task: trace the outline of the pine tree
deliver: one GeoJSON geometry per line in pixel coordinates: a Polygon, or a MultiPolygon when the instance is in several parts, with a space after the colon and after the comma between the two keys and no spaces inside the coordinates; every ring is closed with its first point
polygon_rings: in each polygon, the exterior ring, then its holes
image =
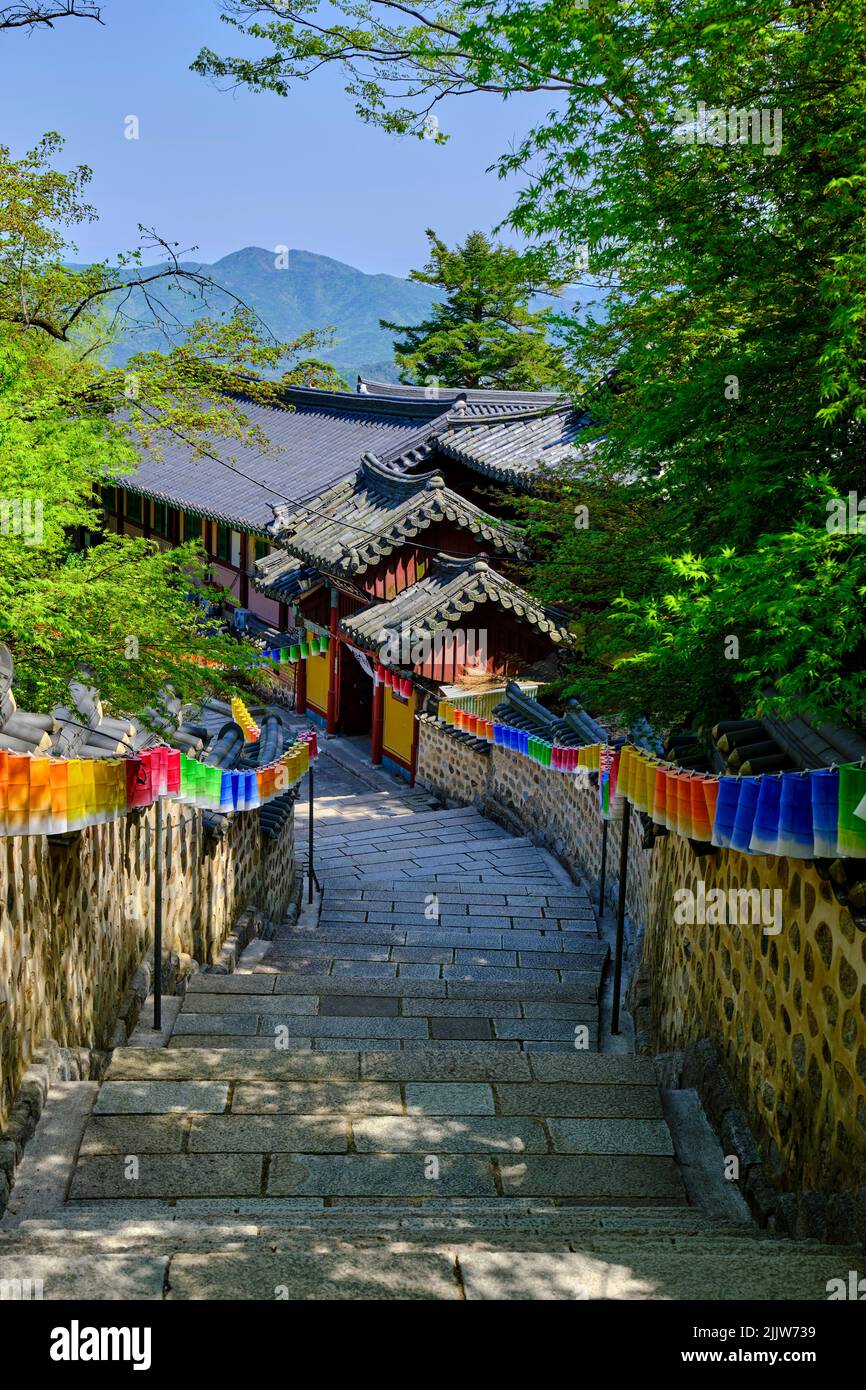
{"type": "Polygon", "coordinates": [[[563,369],[560,352],[548,339],[550,310],[532,310],[526,306],[535,293],[556,293],[561,286],[546,281],[543,261],[531,252],[524,253],[490,241],[481,231],[473,231],[453,251],[429,228],[430,258],[424,269],[411,271],[411,279],[445,290],[443,302],[434,303],[430,317],[414,327],[381,321],[383,327],[402,336],[395,344],[395,358],[401,370],[401,379],[407,383],[531,390],[560,384],[563,369]]]}

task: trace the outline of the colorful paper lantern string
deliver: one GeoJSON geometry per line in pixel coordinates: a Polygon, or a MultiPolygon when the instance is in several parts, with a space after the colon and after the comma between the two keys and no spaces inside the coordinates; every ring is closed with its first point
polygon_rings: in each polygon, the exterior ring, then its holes
{"type": "MultiPolygon", "coordinates": [[[[533,759],[539,766],[564,773],[599,772],[599,805],[604,819],[619,819],[625,799],[659,825],[686,838],[743,853],[807,859],[845,857],[866,858],[866,761],[838,767],[765,774],[755,777],[694,773],[663,761],[647,750],[628,745],[616,749],[601,745],[585,745],[578,748],[555,744],[499,721],[492,721],[492,743],[533,759]]],[[[469,728],[466,712],[440,700],[439,715],[447,725],[469,728]]]]}
{"type": "Polygon", "coordinates": [[[136,810],[144,809],[160,798],[172,798],[203,809],[244,811],[258,806],[286,792],[300,780],[319,754],[316,731],[307,731],[274,762],[260,769],[227,771],[198,761],[174,748],[160,746],[124,759],[63,759],[0,751],[0,836],[63,834],[110,822],[136,810]]]}

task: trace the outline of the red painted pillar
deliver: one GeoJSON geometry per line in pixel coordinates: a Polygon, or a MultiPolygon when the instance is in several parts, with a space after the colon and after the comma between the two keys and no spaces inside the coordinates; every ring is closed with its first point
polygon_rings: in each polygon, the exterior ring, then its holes
{"type": "Polygon", "coordinates": [[[241,530],[240,535],[240,605],[245,608],[249,608],[249,586],[248,561],[250,548],[248,534],[241,530]]]}
{"type": "Polygon", "coordinates": [[[336,735],[339,716],[339,695],[340,657],[338,627],[338,596],[336,588],[331,588],[329,660],[329,675],[327,725],[327,734],[336,735]]]}
{"type": "Polygon", "coordinates": [[[372,717],[371,746],[371,762],[375,765],[380,765],[382,761],[384,714],[384,683],[376,679],[374,683],[372,717]]]}
{"type": "Polygon", "coordinates": [[[410,760],[410,786],[414,787],[416,778],[419,728],[418,717],[419,706],[418,697],[416,692],[413,688],[411,699],[413,710],[413,733],[410,760]]]}
{"type": "Polygon", "coordinates": [[[299,714],[306,714],[307,676],[307,662],[301,658],[295,665],[295,712],[299,714]]]}

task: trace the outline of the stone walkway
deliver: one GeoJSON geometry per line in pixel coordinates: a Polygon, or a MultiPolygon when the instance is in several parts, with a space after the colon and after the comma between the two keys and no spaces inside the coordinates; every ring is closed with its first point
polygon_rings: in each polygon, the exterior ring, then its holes
{"type": "MultiPolygon", "coordinates": [[[[849,1252],[775,1241],[693,1204],[650,1059],[599,1052],[599,999],[609,951],[598,935],[589,896],[548,854],[469,809],[438,810],[430,797],[370,770],[353,770],[345,750],[330,744],[317,769],[316,859],[322,899],[264,948],[257,942],[235,974],[195,976],[163,1047],[145,1035],[115,1053],[103,1085],[66,1098],[72,1119],[53,1134],[50,1102],[0,1231],[0,1277],[43,1277],[46,1297],[255,1298],[824,1298],[828,1279],[846,1276],[849,1252]]],[[[307,812],[298,804],[299,846],[307,812]]]]}

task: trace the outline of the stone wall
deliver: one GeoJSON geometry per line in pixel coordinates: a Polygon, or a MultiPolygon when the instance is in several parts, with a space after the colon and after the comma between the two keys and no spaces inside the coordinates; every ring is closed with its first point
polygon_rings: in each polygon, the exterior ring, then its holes
{"type": "Polygon", "coordinates": [[[834,1191],[866,1184],[866,938],[809,861],[723,852],[698,858],[687,841],[673,835],[658,841],[652,853],[651,889],[642,959],[650,988],[652,1040],[658,1050],[678,1049],[707,1036],[713,1041],[749,1119],[770,1177],[779,1186],[834,1191]],[[674,892],[685,888],[697,893],[699,880],[711,888],[779,890],[782,920],[779,934],[769,934],[758,924],[675,925],[673,918],[674,892]]]}
{"type": "MultiPolygon", "coordinates": [[[[657,1053],[678,1051],[707,1037],[714,1044],[758,1142],[768,1175],[779,1187],[837,1191],[866,1184],[866,939],[811,862],[722,851],[698,856],[686,839],[667,834],[645,849],[640,819],[632,815],[627,881],[627,912],[642,935],[642,975],[649,992],[648,1046],[657,1053]],[[678,890],[698,894],[701,881],[705,891],[755,889],[781,893],[781,932],[768,935],[760,924],[682,925],[675,920],[678,890]]],[[[504,817],[553,850],[572,871],[596,882],[600,869],[602,827],[597,790],[586,778],[544,770],[528,759],[496,746],[478,754],[430,720],[421,720],[418,779],[444,797],[475,803],[490,815],[504,817]]],[[[618,884],[620,823],[612,822],[608,834],[608,895],[612,899],[618,884]]]]}
{"type": "Polygon", "coordinates": [[[435,723],[421,715],[419,722],[419,736],[417,750],[416,780],[431,789],[445,800],[454,800],[468,804],[483,800],[486,793],[490,766],[490,749],[477,743],[460,742],[457,738],[440,734],[435,723]]]}
{"type": "MultiPolygon", "coordinates": [[[[14,1092],[37,1049],[50,1038],[63,1047],[105,1048],[109,1045],[114,1019],[134,974],[153,943],[155,890],[154,807],[106,825],[89,828],[62,845],[37,836],[0,838],[0,1129],[4,1122],[14,1092]]],[[[201,810],[169,802],[164,803],[163,952],[208,964],[218,961],[222,944],[247,906],[260,907],[274,923],[284,918],[296,894],[292,815],[274,840],[260,835],[258,814],[236,816],[220,840],[205,837],[201,810]]]]}
{"type": "MultiPolygon", "coordinates": [[[[513,823],[556,854],[572,872],[597,886],[601,868],[603,823],[598,810],[598,791],[586,775],[553,774],[522,755],[500,747],[468,742],[442,730],[436,721],[423,716],[420,722],[416,779],[444,798],[478,805],[487,814],[513,823]]],[[[626,910],[636,923],[645,920],[649,855],[639,852],[641,830],[636,818],[632,817],[631,852],[628,864],[626,910]]],[[[614,904],[619,870],[621,823],[608,822],[606,900],[614,904]]]]}

